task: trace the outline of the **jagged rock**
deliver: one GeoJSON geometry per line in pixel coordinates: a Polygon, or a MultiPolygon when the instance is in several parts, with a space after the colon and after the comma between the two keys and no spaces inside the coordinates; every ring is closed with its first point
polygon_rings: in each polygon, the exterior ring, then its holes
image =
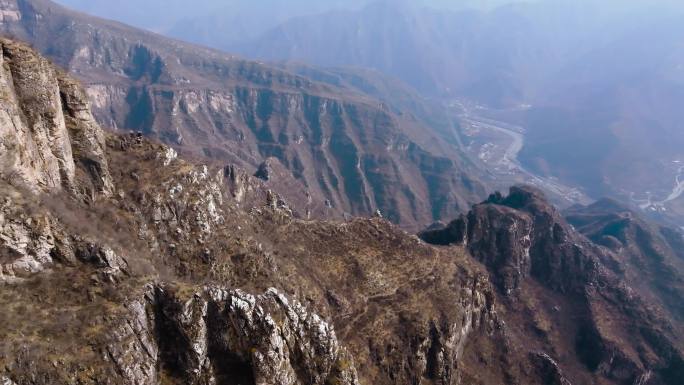
{"type": "MultiPolygon", "coordinates": [[[[520,186],[511,188],[509,195],[494,194],[485,202],[474,207],[469,214],[454,221],[445,228],[423,232],[421,236],[425,241],[443,245],[457,244],[466,246],[472,255],[486,265],[500,292],[511,300],[506,302],[508,311],[517,312],[522,308],[534,315],[531,325],[545,343],[566,339],[576,350],[576,357],[593,372],[618,383],[631,383],[645,373],[656,371],[655,367],[681,367],[682,351],[670,344],[679,339],[668,331],[670,327],[660,311],[653,313],[651,289],[635,290],[628,281],[623,281],[607,268],[618,258],[612,251],[594,244],[577,232],[546,200],[541,192],[531,187],[520,186]],[[631,353],[644,347],[665,353],[659,363],[631,353]],[[571,317],[577,329],[561,330],[565,317],[571,317]],[[615,336],[620,334],[630,335],[629,341],[615,336]],[[557,306],[561,301],[571,308],[557,306]]],[[[534,364],[548,383],[566,384],[568,380],[557,363],[546,355],[531,355],[534,364]]],[[[674,279],[670,285],[675,290],[679,286],[674,279]]],[[[672,381],[672,374],[659,374],[668,378],[672,381]]],[[[677,309],[665,302],[665,308],[677,309]]],[[[651,253],[644,262],[658,254],[651,253]]],[[[642,234],[641,240],[650,239],[642,234]]],[[[645,265],[656,263],[657,258],[645,265]]],[[[587,220],[577,217],[578,222],[587,220]]]]}
{"type": "Polygon", "coordinates": [[[245,198],[247,193],[253,189],[249,181],[249,176],[246,172],[235,165],[230,165],[225,167],[224,174],[229,182],[230,180],[230,188],[232,195],[237,202],[242,202],[245,198]]]}
{"type": "Polygon", "coordinates": [[[168,288],[150,286],[144,299],[127,305],[129,315],[121,327],[112,333],[112,340],[106,349],[108,356],[114,363],[125,384],[157,384],[160,375],[170,376],[188,384],[205,384],[222,383],[224,377],[240,383],[251,383],[263,385],[322,385],[327,384],[358,385],[357,375],[350,357],[338,342],[333,328],[317,315],[309,312],[298,302],[290,300],[273,288],[261,295],[253,296],[242,291],[211,287],[199,291],[187,300],[178,299],[168,288]]]}
{"type": "Polygon", "coordinates": [[[675,278],[684,274],[684,266],[679,261],[684,250],[681,233],[675,229],[651,224],[641,219],[627,207],[613,200],[603,199],[589,206],[571,208],[564,213],[571,224],[595,243],[606,247],[612,251],[604,262],[606,266],[641,292],[648,292],[652,301],[657,301],[667,310],[677,317],[684,317],[684,285],[684,281],[675,278]],[[667,285],[661,285],[663,279],[669,280],[667,285]]]}
{"type": "Polygon", "coordinates": [[[126,259],[120,256],[113,250],[109,247],[90,243],[87,243],[77,251],[79,259],[100,269],[102,276],[109,280],[113,280],[120,275],[126,272],[128,265],[126,259]]]}
{"type": "Polygon", "coordinates": [[[530,355],[540,373],[540,377],[544,385],[573,385],[570,381],[565,378],[561,370],[555,360],[545,353],[541,352],[530,353],[530,355]]]}
{"type": "Polygon", "coordinates": [[[145,297],[134,301],[127,305],[128,314],[118,327],[109,333],[109,343],[104,349],[105,358],[110,360],[115,367],[118,378],[109,380],[113,383],[125,385],[143,385],[159,383],[158,362],[158,347],[157,336],[154,328],[155,324],[154,299],[154,288],[150,285],[146,289],[145,297]]]}
{"type": "Polygon", "coordinates": [[[26,277],[47,269],[53,262],[52,256],[56,254],[55,249],[59,246],[53,230],[53,221],[49,216],[39,214],[31,215],[24,211],[26,207],[19,192],[10,191],[0,197],[0,209],[0,282],[16,282],[26,277]]]}
{"type": "Polygon", "coordinates": [[[474,206],[471,212],[466,216],[462,216],[443,229],[425,231],[420,235],[426,242],[442,245],[455,244],[466,245],[473,255],[493,270],[496,281],[503,292],[511,294],[527,276],[531,275],[560,291],[582,290],[587,282],[596,282],[599,274],[595,247],[569,229],[569,226],[556,210],[546,200],[541,192],[529,187],[512,187],[509,195],[505,198],[500,194],[495,194],[482,204],[474,206]]]}
{"type": "Polygon", "coordinates": [[[273,169],[271,164],[272,160],[271,159],[267,159],[267,160],[261,163],[258,168],[254,176],[265,181],[269,181],[271,178],[273,173],[273,169]]]}
{"type": "Polygon", "coordinates": [[[174,149],[170,147],[164,146],[162,150],[157,156],[161,159],[164,166],[169,166],[174,160],[178,158],[178,154],[174,149]]]}
{"type": "Polygon", "coordinates": [[[102,132],[91,115],[87,100],[79,85],[65,76],[49,62],[27,47],[7,40],[0,40],[0,83],[4,92],[0,95],[0,176],[15,183],[21,182],[30,189],[40,191],[74,190],[78,163],[85,171],[97,192],[105,196],[111,195],[114,189],[104,153],[104,141],[102,132]]]}
{"type": "Polygon", "coordinates": [[[80,85],[65,75],[59,73],[58,79],[63,106],[66,125],[69,132],[72,149],[75,159],[85,172],[93,186],[96,193],[106,197],[110,196],[114,193],[115,189],[105,153],[105,143],[104,134],[92,115],[88,99],[80,85]]]}

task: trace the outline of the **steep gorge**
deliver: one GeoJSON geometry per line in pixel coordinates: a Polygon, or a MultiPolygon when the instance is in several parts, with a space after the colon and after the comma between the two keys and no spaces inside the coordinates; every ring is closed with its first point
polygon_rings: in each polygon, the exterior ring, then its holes
{"type": "Polygon", "coordinates": [[[0,40],[5,65],[4,79],[27,79],[26,87],[43,92],[40,101],[22,98],[20,91],[11,88],[1,107],[13,121],[25,123],[21,110],[45,111],[65,117],[40,124],[8,126],[2,141],[23,139],[23,144],[62,138],[50,152],[64,154],[62,166],[75,174],[58,185],[45,185],[43,176],[54,171],[54,162],[38,162],[42,156],[27,146],[8,147],[7,156],[28,162],[3,162],[0,172],[0,302],[5,311],[0,314],[0,380],[4,384],[237,384],[387,384],[399,382],[454,383],[460,374],[457,364],[466,340],[474,331],[495,332],[497,323],[490,287],[482,270],[461,254],[438,252],[382,219],[357,219],[343,223],[297,220],[287,203],[263,184],[235,166],[225,168],[185,161],[167,146],[154,143],[137,134],[118,135],[104,133],[92,119],[80,87],[28,47],[12,41],[0,40]],[[84,132],[97,140],[81,142],[84,132]],[[93,154],[102,154],[99,164],[93,154]]]}
{"type": "Polygon", "coordinates": [[[317,207],[310,210],[317,217],[341,217],[345,214],[369,215],[379,209],[389,219],[409,229],[416,229],[437,220],[452,217],[483,196],[486,191],[478,180],[476,168],[465,159],[456,145],[447,141],[425,121],[409,114],[399,114],[362,90],[318,82],[293,73],[211,50],[197,47],[107,21],[72,12],[46,0],[7,0],[1,5],[6,12],[15,12],[19,17],[0,23],[0,30],[27,41],[85,83],[95,117],[104,127],[141,132],[187,152],[239,165],[252,171],[268,158],[276,158],[289,173],[290,187],[295,185],[309,194],[317,207]]]}
{"type": "MultiPolygon", "coordinates": [[[[0,383],[12,385],[75,384],[382,384],[526,384],[675,385],[683,375],[682,321],[662,287],[681,287],[681,257],[674,250],[683,242],[680,233],[652,228],[603,204],[575,210],[569,217],[594,243],[577,231],[532,187],[514,187],[506,198],[498,193],[446,227],[421,234],[430,245],[381,218],[356,218],[341,222],[300,219],[286,198],[270,190],[264,180],[250,176],[238,167],[186,160],[169,147],[135,134],[104,133],[89,116],[87,103],[79,86],[23,44],[1,39],[4,79],[25,79],[28,89],[43,91],[41,100],[23,98],[17,85],[0,101],[2,110],[16,125],[6,127],[2,142],[37,143],[58,134],[61,140],[49,153],[66,154],[60,166],[76,175],[58,186],[42,183],[56,167],[27,146],[7,147],[7,158],[29,161],[0,163],[0,306],[0,383]],[[64,119],[24,120],[21,110],[48,111],[64,119]],[[637,286],[629,282],[630,276],[645,264],[649,279],[637,286]]],[[[275,167],[258,174],[267,179],[281,171],[275,167]]]]}

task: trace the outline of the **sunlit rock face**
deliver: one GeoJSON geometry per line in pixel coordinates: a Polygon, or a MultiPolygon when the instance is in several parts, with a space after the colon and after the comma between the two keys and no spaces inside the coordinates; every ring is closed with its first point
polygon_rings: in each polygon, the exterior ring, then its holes
{"type": "MultiPolygon", "coordinates": [[[[385,220],[383,211],[374,217],[333,221],[311,220],[307,210],[316,208],[314,194],[282,195],[273,186],[287,180],[288,170],[278,157],[268,158],[261,170],[188,157],[139,133],[104,133],[92,120],[82,88],[21,43],[2,41],[2,70],[10,97],[1,101],[8,127],[3,126],[4,161],[0,166],[0,309],[0,381],[1,385],[94,384],[199,384],[355,384],[391,385],[524,384],[672,385],[681,382],[683,342],[680,302],[682,236],[672,229],[652,228],[630,214],[603,204],[570,212],[567,221],[534,187],[513,187],[507,196],[495,194],[449,225],[421,234],[423,241],[385,220]],[[25,150],[44,137],[57,139],[44,145],[42,152],[25,150]]],[[[322,116],[339,117],[344,113],[328,101],[322,116]]],[[[394,142],[387,150],[410,151],[411,146],[394,142]]],[[[335,201],[320,204],[331,209],[335,201]]]]}
{"type": "MultiPolygon", "coordinates": [[[[303,211],[309,211],[312,218],[343,218],[347,215],[371,215],[379,209],[387,219],[415,231],[428,223],[453,217],[486,194],[475,167],[466,161],[453,143],[444,140],[443,133],[412,113],[403,112],[351,85],[335,84],[298,75],[293,72],[176,41],[71,12],[45,0],[23,1],[24,18],[1,25],[1,31],[28,41],[83,82],[96,120],[105,128],[140,132],[181,150],[229,164],[237,164],[252,174],[267,159],[276,159],[287,173],[279,173],[279,178],[268,181],[274,191],[283,196],[303,195],[312,202],[303,211]]],[[[17,1],[10,1],[2,9],[11,9],[17,1]]],[[[419,105],[424,102],[413,94],[414,104],[419,105]]]]}
{"type": "Polygon", "coordinates": [[[104,135],[90,113],[89,105],[81,88],[45,59],[26,47],[3,39],[0,43],[2,51],[0,59],[0,83],[3,89],[0,102],[0,145],[3,151],[0,155],[0,172],[4,177],[35,191],[75,190],[77,175],[77,164],[81,162],[93,185],[94,193],[105,195],[112,194],[113,187],[104,153],[104,135]]]}

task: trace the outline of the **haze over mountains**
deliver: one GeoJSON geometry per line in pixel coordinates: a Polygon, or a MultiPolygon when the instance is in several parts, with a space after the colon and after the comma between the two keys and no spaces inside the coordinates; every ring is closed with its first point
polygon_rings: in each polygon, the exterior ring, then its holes
{"type": "Polygon", "coordinates": [[[632,192],[643,197],[647,190],[664,199],[672,189],[676,172],[671,165],[682,158],[681,150],[684,137],[680,128],[681,72],[681,8],[657,2],[639,7],[634,4],[609,4],[582,2],[546,2],[506,6],[490,12],[446,12],[414,7],[398,7],[390,2],[380,2],[356,12],[339,12],[291,20],[261,37],[238,48],[238,52],[271,60],[296,60],[327,66],[360,66],[374,68],[404,80],[424,94],[446,99],[463,98],[492,108],[511,108],[522,105],[533,106],[515,121],[529,130],[521,156],[522,163],[538,174],[554,176],[583,187],[591,195],[632,192]]]}
{"type": "MultiPolygon", "coordinates": [[[[228,44],[240,42],[264,32],[291,18],[311,15],[338,10],[358,10],[374,0],[328,0],[324,1],[302,0],[256,0],[248,2],[237,0],[196,0],[190,7],[187,2],[179,0],[153,0],[137,1],[125,0],[114,2],[103,0],[61,0],[56,2],[93,15],[121,21],[133,26],[172,35],[188,41],[226,48],[228,44]]],[[[413,0],[413,4],[423,4],[442,9],[490,9],[515,0],[413,0]]]]}
{"type": "MultiPolygon", "coordinates": [[[[177,37],[267,61],[292,61],[326,67],[370,68],[405,82],[426,97],[450,106],[454,100],[480,106],[476,114],[522,127],[526,132],[522,149],[516,155],[524,175],[537,176],[569,186],[575,186],[591,197],[615,196],[663,215],[678,217],[684,214],[679,192],[684,131],[680,129],[684,54],[681,50],[683,5],[676,1],[552,1],[480,3],[432,1],[286,2],[244,4],[203,16],[198,9],[218,8],[210,2],[191,11],[178,24],[159,31],[177,37]],[[234,20],[250,25],[249,31],[234,20]]],[[[463,141],[479,147],[471,151],[474,158],[488,156],[487,142],[465,136],[463,141]]],[[[492,145],[506,148],[510,136],[489,132],[477,134],[500,136],[492,145]]],[[[93,1],[83,9],[107,12],[101,2],[93,1]]],[[[121,15],[121,20],[130,20],[131,15],[121,15]]],[[[454,110],[453,115],[463,115],[463,111],[454,110]]]]}
{"type": "Polygon", "coordinates": [[[355,82],[329,76],[305,77],[292,72],[181,42],[112,22],[73,12],[46,0],[6,2],[7,12],[18,12],[19,17],[0,24],[0,30],[30,42],[60,65],[68,69],[86,83],[96,117],[105,127],[139,131],[189,152],[221,162],[237,164],[255,172],[261,166],[275,170],[265,177],[283,194],[294,193],[302,215],[325,216],[370,215],[379,210],[396,222],[417,230],[435,221],[448,219],[485,195],[486,191],[479,179],[478,167],[466,157],[459,147],[448,115],[439,126],[433,123],[439,116],[422,112],[421,97],[410,91],[395,92],[387,104],[381,99],[382,77],[365,80],[363,73],[355,75],[355,82]],[[376,92],[357,85],[378,83],[376,92]],[[397,107],[401,103],[411,106],[407,109],[397,107]]]}
{"type": "Polygon", "coordinates": [[[4,385],[86,384],[91,385],[258,385],[471,385],[515,384],[678,385],[684,371],[682,235],[676,230],[647,223],[613,200],[571,209],[568,222],[534,187],[512,187],[507,197],[496,193],[447,225],[421,233],[421,240],[381,218],[352,218],[336,221],[303,218],[258,175],[251,177],[237,166],[225,167],[190,160],[138,133],[103,132],[92,116],[86,91],[74,79],[25,44],[0,37],[0,146],[0,306],[0,382],[4,385]]]}
{"type": "MultiPolygon", "coordinates": [[[[310,24],[332,39],[327,50],[354,54],[368,36],[345,35],[350,17],[381,38],[372,42],[384,55],[366,49],[353,59],[382,58],[386,64],[399,57],[395,33],[418,54],[449,47],[436,31],[451,31],[454,16],[464,23],[450,37],[469,53],[444,57],[481,60],[450,81],[475,81],[481,85],[451,95],[409,86],[411,72],[392,74],[389,68],[322,66],[289,60],[267,63],[188,43],[65,8],[49,0],[0,0],[0,309],[0,385],[680,385],[684,374],[684,243],[683,230],[662,223],[676,223],[684,168],[673,160],[656,169],[638,156],[669,159],[678,149],[664,134],[677,135],[679,25],[661,9],[637,14],[638,2],[605,13],[582,3],[551,2],[493,7],[492,12],[460,8],[439,12],[408,2],[385,2],[317,15],[329,25],[310,24]],[[639,188],[667,174],[679,185],[645,199],[623,192],[631,206],[612,199],[592,200],[576,183],[592,194],[616,190],[618,176],[630,174],[639,188]],[[656,222],[643,218],[640,209],[671,216],[656,222]],[[585,32],[563,31],[564,19],[585,32]],[[574,205],[562,211],[548,199],[574,205]],[[468,42],[487,43],[482,52],[468,42]]],[[[150,15],[150,24],[169,23],[183,8],[170,1],[168,15],[150,15]]],[[[432,71],[439,63],[413,59],[401,61],[432,71]]],[[[301,14],[290,22],[313,22],[301,14]]],[[[319,41],[302,33],[296,41],[319,41]]],[[[133,15],[137,4],[124,4],[133,15]]],[[[306,49],[320,56],[318,45],[306,49]]]]}

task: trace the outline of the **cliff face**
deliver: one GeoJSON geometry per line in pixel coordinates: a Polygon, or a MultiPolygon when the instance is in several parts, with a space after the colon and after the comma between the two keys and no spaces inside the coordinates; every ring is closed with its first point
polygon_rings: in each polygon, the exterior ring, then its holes
{"type": "MultiPolygon", "coordinates": [[[[682,326],[678,305],[670,296],[680,290],[682,273],[674,268],[680,263],[671,255],[648,252],[661,248],[640,242],[640,261],[628,259],[632,252],[620,247],[606,248],[591,242],[569,225],[559,212],[549,205],[539,191],[526,187],[513,187],[507,197],[496,194],[470,212],[441,229],[427,231],[421,234],[426,241],[437,244],[461,244],[468,248],[472,255],[487,266],[502,298],[504,319],[515,320],[520,323],[509,330],[508,338],[519,343],[513,349],[523,346],[543,352],[554,352],[560,367],[566,368],[564,375],[575,383],[634,383],[675,384],[682,369],[682,326]],[[654,275],[652,281],[644,281],[643,273],[637,280],[636,269],[648,267],[646,271],[654,275]]],[[[600,220],[578,210],[570,216],[574,223],[584,223],[584,230],[596,240],[606,239],[590,230],[600,228],[600,220]]],[[[538,370],[548,370],[554,366],[543,356],[533,353],[534,360],[547,361],[538,370]]],[[[634,238],[625,238],[625,247],[635,248],[634,238]]],[[[626,234],[642,232],[636,224],[626,234]]],[[[642,241],[650,237],[642,234],[642,241]]]]}
{"type": "Polygon", "coordinates": [[[611,251],[611,258],[605,264],[612,270],[645,296],[650,303],[656,303],[678,320],[684,319],[684,304],[680,299],[684,297],[684,266],[682,236],[680,231],[647,222],[622,204],[608,199],[604,199],[586,207],[573,207],[564,213],[571,224],[580,232],[595,243],[603,246],[611,251]]]}
{"type": "Polygon", "coordinates": [[[601,251],[595,246],[575,232],[546,200],[541,192],[525,187],[513,187],[507,198],[495,193],[485,203],[475,206],[471,212],[450,223],[446,228],[424,232],[421,237],[432,244],[461,244],[468,247],[475,257],[496,272],[495,277],[502,291],[509,295],[521,286],[522,281],[531,276],[553,289],[562,292],[582,291],[584,283],[597,280],[600,268],[598,264],[601,251]]]}
{"type": "Polygon", "coordinates": [[[129,319],[112,332],[113,339],[106,347],[107,358],[118,372],[116,384],[151,384],[170,379],[186,384],[342,384],[349,385],[358,384],[357,374],[348,353],[340,347],[332,327],[317,315],[309,312],[299,302],[291,302],[274,288],[256,297],[238,290],[232,291],[215,287],[207,287],[188,298],[181,298],[169,288],[147,285],[144,297],[128,305],[129,319]]]}
{"type": "Polygon", "coordinates": [[[103,149],[103,138],[88,108],[87,102],[81,91],[46,60],[25,47],[6,40],[0,40],[0,83],[3,89],[0,116],[0,140],[3,176],[17,183],[22,182],[30,189],[38,191],[74,190],[77,176],[76,161],[86,163],[90,175],[98,193],[111,194],[111,182],[103,149]]]}
{"type": "MultiPolygon", "coordinates": [[[[399,114],[363,90],[315,81],[287,71],[171,40],[114,23],[71,12],[46,0],[11,0],[0,5],[5,11],[17,10],[19,17],[0,24],[0,30],[26,40],[84,82],[97,119],[104,127],[140,131],[179,149],[239,165],[253,173],[269,156],[275,158],[290,172],[288,176],[310,195],[313,205],[308,209],[317,217],[342,217],[344,213],[369,215],[378,209],[388,218],[409,228],[415,228],[442,218],[450,218],[484,195],[484,189],[475,176],[477,171],[462,158],[456,145],[447,141],[423,119],[407,114],[399,114]]],[[[273,188],[283,195],[292,192],[274,183],[273,188]]]]}
{"type": "Polygon", "coordinates": [[[46,60],[27,47],[5,39],[0,39],[1,56],[0,79],[3,89],[0,111],[0,145],[2,161],[0,165],[0,176],[4,182],[16,189],[5,197],[1,214],[5,245],[3,250],[21,257],[0,267],[1,279],[15,279],[17,273],[39,271],[57,255],[68,260],[64,250],[57,252],[61,245],[51,219],[34,217],[28,214],[31,210],[18,205],[31,205],[23,197],[28,193],[57,193],[64,191],[88,202],[113,194],[113,184],[104,150],[104,135],[93,119],[84,95],[78,85],[63,74],[46,60]]]}
{"type": "MultiPolygon", "coordinates": [[[[674,300],[681,281],[681,273],[663,268],[681,262],[676,245],[682,240],[669,230],[655,233],[636,221],[623,232],[610,232],[613,214],[573,220],[584,233],[611,249],[591,242],[567,223],[536,189],[516,186],[506,198],[497,194],[445,228],[421,234],[424,239],[442,246],[431,246],[380,218],[329,222],[299,218],[286,198],[268,188],[284,170],[278,162],[266,162],[256,178],[238,167],[188,161],[167,146],[134,134],[106,134],[92,121],[79,86],[22,44],[2,41],[7,79],[24,79],[26,91],[51,83],[54,89],[29,111],[41,112],[58,105],[67,131],[59,147],[48,147],[52,154],[67,154],[61,167],[74,173],[53,186],[41,183],[53,168],[37,153],[20,146],[7,147],[7,159],[28,158],[26,163],[2,162],[0,172],[0,307],[0,384],[265,384],[423,384],[607,384],[678,384],[684,372],[682,326],[674,300]],[[635,286],[628,280],[641,264],[650,279],[635,286]],[[18,163],[25,166],[35,178],[15,178],[18,163]],[[600,242],[609,236],[622,241],[600,242]]],[[[56,126],[28,123],[21,93],[10,88],[12,98],[2,99],[0,107],[17,124],[5,129],[10,140],[33,143],[56,126]]],[[[30,123],[47,121],[39,113],[30,123]]]]}
{"type": "MultiPolygon", "coordinates": [[[[44,111],[51,105],[65,117],[42,133],[47,136],[56,127],[64,127],[62,145],[51,149],[58,154],[70,153],[61,166],[73,172],[58,185],[43,185],[40,178],[15,178],[16,163],[3,163],[0,174],[0,299],[4,312],[0,312],[0,380],[4,384],[335,384],[457,384],[464,370],[459,364],[469,338],[476,333],[488,335],[500,332],[491,286],[483,271],[460,250],[438,251],[381,219],[357,219],[343,223],[298,220],[285,200],[236,166],[222,167],[185,161],[167,146],[150,142],[141,136],[104,134],[92,120],[79,86],[26,46],[3,40],[4,61],[13,61],[12,79],[25,78],[27,90],[51,83],[53,91],[29,110],[44,111]]],[[[24,121],[25,99],[16,96],[2,100],[2,107],[16,124],[5,136],[18,142],[25,131],[37,136],[43,126],[27,130],[24,121]]],[[[41,177],[55,170],[37,154],[18,146],[8,148],[7,156],[28,158],[32,173],[41,177]]],[[[271,163],[260,176],[270,180],[283,171],[271,163]]]]}

